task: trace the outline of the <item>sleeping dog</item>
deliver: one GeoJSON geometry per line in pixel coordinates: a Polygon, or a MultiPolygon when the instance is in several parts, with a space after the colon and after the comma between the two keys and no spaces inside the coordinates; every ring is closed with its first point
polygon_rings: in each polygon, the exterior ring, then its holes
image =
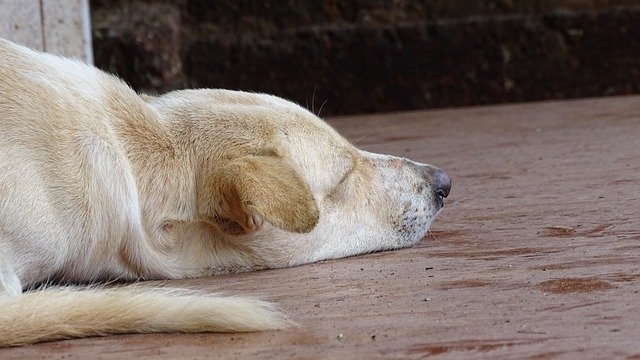
{"type": "Polygon", "coordinates": [[[223,297],[171,289],[153,289],[138,285],[106,287],[55,287],[23,292],[44,283],[93,284],[114,280],[176,279],[290,266],[370,252],[411,246],[421,241],[452,187],[449,177],[439,168],[396,157],[358,150],[318,117],[293,103],[271,95],[208,89],[174,91],[158,97],[139,95],[119,79],[81,62],[37,52],[0,39],[0,309],[0,347],[57,339],[115,333],[170,331],[248,331],[283,328],[291,323],[269,303],[240,297],[223,297]]]}

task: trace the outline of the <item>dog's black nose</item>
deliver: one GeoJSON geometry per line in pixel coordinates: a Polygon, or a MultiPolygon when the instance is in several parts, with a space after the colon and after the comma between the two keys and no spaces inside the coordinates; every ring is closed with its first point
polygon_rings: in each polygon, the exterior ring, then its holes
{"type": "Polygon", "coordinates": [[[451,180],[449,176],[441,169],[437,169],[434,174],[434,181],[435,191],[438,196],[445,198],[449,195],[451,188],[451,180]]]}

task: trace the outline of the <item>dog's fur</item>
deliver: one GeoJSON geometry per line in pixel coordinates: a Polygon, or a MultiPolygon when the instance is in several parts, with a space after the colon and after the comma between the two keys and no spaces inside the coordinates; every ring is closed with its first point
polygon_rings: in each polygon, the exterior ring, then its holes
{"type": "Polygon", "coordinates": [[[151,289],[136,285],[113,287],[54,288],[22,292],[44,283],[98,283],[111,280],[175,279],[289,266],[416,244],[425,234],[446,195],[435,184],[450,181],[439,168],[398,158],[358,150],[310,112],[290,102],[269,95],[210,89],[175,91],[158,97],[140,96],[116,78],[83,63],[33,51],[0,39],[0,310],[0,347],[54,339],[113,333],[169,331],[246,331],[283,328],[291,323],[268,303],[244,298],[216,296],[168,289],[151,289]]]}

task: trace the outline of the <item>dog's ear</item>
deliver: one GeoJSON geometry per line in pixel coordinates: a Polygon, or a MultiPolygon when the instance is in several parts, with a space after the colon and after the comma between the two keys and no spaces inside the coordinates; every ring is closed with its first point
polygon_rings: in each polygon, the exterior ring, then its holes
{"type": "Polygon", "coordinates": [[[284,230],[300,233],[310,232],[319,220],[319,211],[309,187],[288,163],[278,156],[246,156],[232,161],[221,168],[215,170],[215,175],[207,180],[209,196],[200,196],[199,212],[212,220],[224,231],[236,235],[250,233],[258,229],[264,221],[284,230]]]}

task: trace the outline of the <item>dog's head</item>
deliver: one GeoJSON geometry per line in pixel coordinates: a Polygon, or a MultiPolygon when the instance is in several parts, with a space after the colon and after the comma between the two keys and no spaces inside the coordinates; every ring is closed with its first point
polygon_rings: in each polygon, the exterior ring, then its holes
{"type": "Polygon", "coordinates": [[[273,96],[220,90],[191,90],[171,93],[151,101],[154,107],[169,120],[179,118],[186,128],[176,130],[188,134],[189,142],[186,146],[197,163],[196,196],[198,219],[208,224],[229,242],[247,249],[267,267],[286,266],[414,245],[424,236],[450,191],[451,183],[446,173],[436,167],[392,156],[376,154],[357,149],[323,121],[308,111],[292,103],[273,96]]]}

